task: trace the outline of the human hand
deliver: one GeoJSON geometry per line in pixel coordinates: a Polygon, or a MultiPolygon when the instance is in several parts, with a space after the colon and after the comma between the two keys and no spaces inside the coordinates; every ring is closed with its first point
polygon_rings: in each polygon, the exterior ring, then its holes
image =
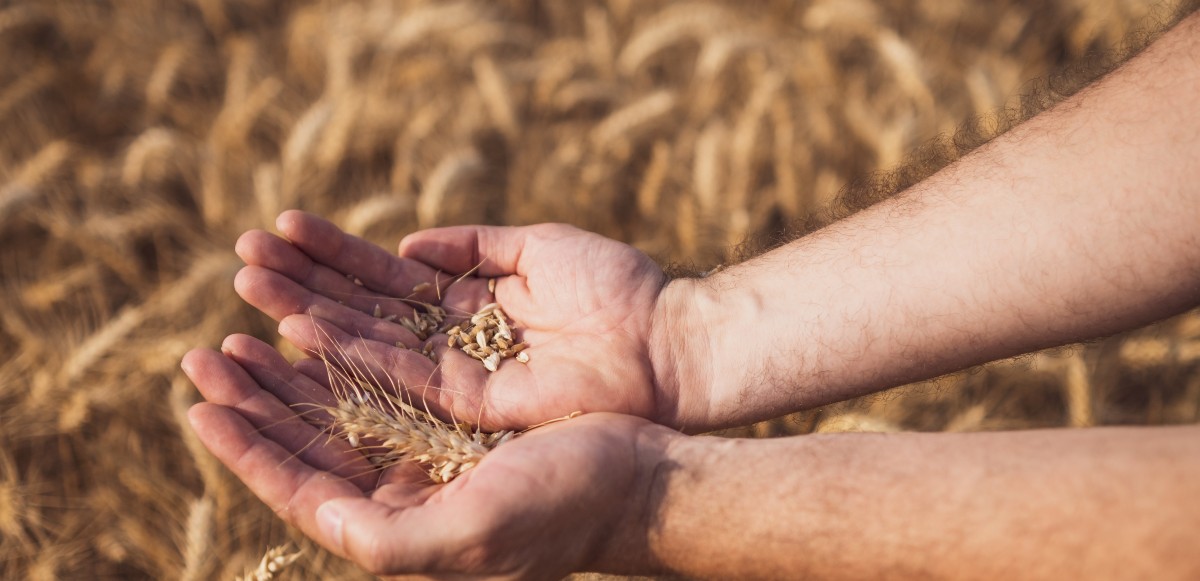
{"type": "Polygon", "coordinates": [[[399,257],[343,231],[325,220],[295,210],[281,214],[276,224],[286,240],[262,231],[247,232],[239,241],[236,249],[248,266],[237,276],[236,289],[245,300],[280,322],[280,334],[311,354],[329,353],[332,344],[361,358],[368,370],[407,386],[438,415],[476,422],[488,429],[522,428],[576,412],[608,411],[628,414],[675,426],[704,427],[704,417],[687,414],[687,409],[704,409],[700,387],[681,393],[678,367],[680,327],[672,318],[685,299],[650,258],[630,246],[564,225],[541,225],[521,228],[475,226],[434,229],[411,234],[401,243],[399,257]],[[530,345],[528,366],[506,361],[494,374],[464,353],[447,347],[444,333],[422,340],[387,316],[409,316],[417,301],[441,306],[451,313],[470,314],[486,303],[497,301],[516,324],[522,339],[530,345]],[[428,342],[438,356],[438,365],[416,351],[428,342]],[[494,297],[488,288],[490,278],[495,280],[494,297]]]}
{"type": "Polygon", "coordinates": [[[278,515],[331,551],[381,575],[412,573],[490,578],[533,579],[557,578],[576,570],[645,571],[647,501],[655,467],[674,432],[638,418],[608,414],[587,415],[530,431],[494,449],[476,466],[447,484],[435,484],[413,464],[403,463],[379,471],[348,444],[300,418],[318,419],[305,411],[332,402],[333,396],[321,382],[325,366],[313,360],[303,360],[294,368],[270,347],[248,336],[230,336],[220,352],[198,349],[185,356],[182,367],[208,401],[190,409],[189,420],[202,442],[278,515]]]}

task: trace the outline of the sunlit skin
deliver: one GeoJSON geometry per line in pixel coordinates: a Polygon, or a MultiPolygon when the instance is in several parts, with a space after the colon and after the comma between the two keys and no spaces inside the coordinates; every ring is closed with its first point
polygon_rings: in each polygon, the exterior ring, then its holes
{"type": "Polygon", "coordinates": [[[270,347],[248,336],[230,336],[221,351],[197,350],[187,354],[182,367],[208,400],[190,410],[189,418],[204,444],[279,515],[328,548],[380,574],[411,571],[480,573],[536,579],[555,578],[577,569],[613,562],[617,557],[605,552],[611,530],[634,531],[624,520],[645,490],[644,458],[630,451],[654,447],[650,440],[670,438],[670,430],[630,416],[595,414],[540,428],[496,449],[478,466],[446,485],[435,485],[416,465],[404,464],[379,472],[342,439],[329,439],[328,434],[300,419],[296,412],[329,403],[320,368],[295,369],[270,347]],[[347,525],[318,526],[319,508],[329,501],[347,525]],[[420,532],[399,537],[393,531],[420,532]]]}
{"type": "Polygon", "coordinates": [[[652,317],[666,278],[653,260],[626,245],[567,226],[547,225],[528,228],[466,227],[430,231],[404,240],[400,257],[345,233],[323,219],[299,212],[286,212],[276,222],[286,240],[263,231],[249,231],[238,241],[237,250],[248,266],[236,278],[237,290],[247,301],[279,321],[281,335],[314,355],[336,344],[382,366],[384,374],[413,389],[441,415],[480,422],[489,429],[521,428],[575,412],[612,411],[669,422],[672,399],[659,394],[649,351],[652,317]],[[497,301],[516,324],[520,338],[532,345],[529,365],[507,364],[490,374],[475,359],[447,347],[445,333],[429,338],[439,356],[440,366],[407,348],[420,346],[415,336],[399,324],[373,317],[376,304],[385,316],[411,314],[410,300],[440,304],[452,314],[469,314],[488,302],[497,301]],[[487,279],[496,277],[494,298],[488,291],[487,279]],[[412,289],[424,283],[431,287],[413,296],[412,289]],[[587,389],[563,388],[567,386],[592,386],[587,389]]]}
{"type": "Polygon", "coordinates": [[[651,421],[692,432],[753,421],[939,374],[990,359],[1112,333],[1200,305],[1200,66],[1200,16],[1193,15],[1112,74],[900,195],[800,240],[703,280],[667,281],[651,261],[628,246],[564,226],[448,228],[412,234],[395,255],[341,233],[320,218],[292,211],[279,217],[280,236],[251,231],[237,245],[248,266],[237,278],[238,293],[281,323],[283,336],[314,354],[332,340],[453,418],[475,415],[488,427],[521,427],[578,411],[599,412],[533,430],[493,452],[459,481],[434,486],[410,468],[368,474],[363,459],[295,415],[330,398],[318,360],[289,365],[271,348],[251,338],[231,336],[221,353],[198,349],[183,364],[207,400],[190,414],[201,440],[269,505],[324,546],[378,573],[462,573],[469,577],[545,579],[575,570],[645,573],[668,572],[707,578],[1200,578],[1194,548],[1200,535],[1200,429],[1194,426],[958,434],[844,435],[741,441],[686,435],[651,421]],[[417,345],[402,327],[371,316],[375,304],[400,315],[413,286],[437,279],[446,308],[465,313],[488,301],[487,278],[497,278],[496,295],[531,343],[529,366],[508,360],[495,375],[440,342],[441,367],[394,344],[417,345]],[[453,285],[441,277],[466,274],[453,285]]]}

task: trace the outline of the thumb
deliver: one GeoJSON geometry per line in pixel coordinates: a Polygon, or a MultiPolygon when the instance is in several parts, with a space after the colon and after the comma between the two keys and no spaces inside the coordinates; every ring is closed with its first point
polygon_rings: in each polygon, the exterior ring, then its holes
{"type": "Polygon", "coordinates": [[[452,273],[464,273],[478,267],[478,276],[489,277],[526,274],[520,261],[523,254],[530,246],[546,241],[558,239],[580,231],[573,227],[561,224],[542,224],[525,227],[483,226],[459,226],[424,230],[409,235],[401,241],[398,252],[400,256],[417,260],[433,267],[452,273]]]}
{"type": "Polygon", "coordinates": [[[418,515],[421,507],[394,508],[366,498],[340,498],[327,501],[318,508],[316,516],[322,544],[336,553],[350,559],[377,576],[429,571],[441,563],[446,550],[444,528],[434,523],[415,523],[413,517],[418,515]]]}

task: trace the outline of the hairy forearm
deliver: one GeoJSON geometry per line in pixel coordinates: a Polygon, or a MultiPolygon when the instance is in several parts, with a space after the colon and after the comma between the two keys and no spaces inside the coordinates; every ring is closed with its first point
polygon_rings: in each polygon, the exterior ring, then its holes
{"type": "Polygon", "coordinates": [[[1200,303],[1200,106],[1200,16],[1192,15],[1141,54],[1086,90],[1004,135],[903,194],[781,248],[703,280],[680,280],[668,287],[661,307],[692,326],[671,349],[683,364],[667,382],[707,386],[707,393],[689,399],[681,393],[677,424],[701,428],[744,423],[925,378],[1006,356],[1108,334],[1172,315],[1200,303]]]}
{"type": "Polygon", "coordinates": [[[862,434],[807,436],[770,440],[737,440],[677,436],[662,460],[648,469],[654,482],[649,499],[649,546],[642,567],[700,578],[957,578],[1057,579],[1064,578],[1196,578],[1200,571],[1193,549],[1200,530],[1200,506],[1194,500],[1200,478],[1200,427],[1173,427],[955,434],[862,434]]]}

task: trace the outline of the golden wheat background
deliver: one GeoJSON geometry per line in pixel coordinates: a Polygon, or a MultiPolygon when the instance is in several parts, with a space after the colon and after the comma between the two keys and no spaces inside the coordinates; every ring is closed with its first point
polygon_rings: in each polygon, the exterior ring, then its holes
{"type": "MultiPolygon", "coordinates": [[[[856,0],[683,2],[612,0],[282,2],[270,0],[31,0],[0,3],[0,414],[0,576],[7,579],[228,578],[255,565],[266,548],[297,537],[200,448],[182,418],[198,395],[176,367],[184,351],[241,331],[275,342],[274,324],[241,303],[232,290],[233,242],[244,229],[270,226],[279,210],[296,207],[328,215],[347,229],[390,247],[413,229],[456,223],[569,222],[634,244],[662,260],[707,268],[730,259],[729,248],[750,235],[819,222],[854,205],[836,201],[839,190],[901,164],[907,153],[943,134],[930,150],[942,155],[856,193],[870,197],[918,178],[1004,126],[1002,121],[979,124],[957,141],[948,137],[961,123],[1004,107],[1034,109],[1041,101],[1018,99],[1024,84],[1101,51],[1118,51],[1131,31],[1157,27],[1175,7],[1128,0],[856,0]]],[[[1194,313],[1113,339],[997,363],[966,373],[732,432],[757,436],[847,430],[969,430],[1127,423],[1195,422],[1200,416],[1200,316],[1194,313]]],[[[306,552],[289,578],[358,578],[366,575],[297,539],[306,552]]]]}

